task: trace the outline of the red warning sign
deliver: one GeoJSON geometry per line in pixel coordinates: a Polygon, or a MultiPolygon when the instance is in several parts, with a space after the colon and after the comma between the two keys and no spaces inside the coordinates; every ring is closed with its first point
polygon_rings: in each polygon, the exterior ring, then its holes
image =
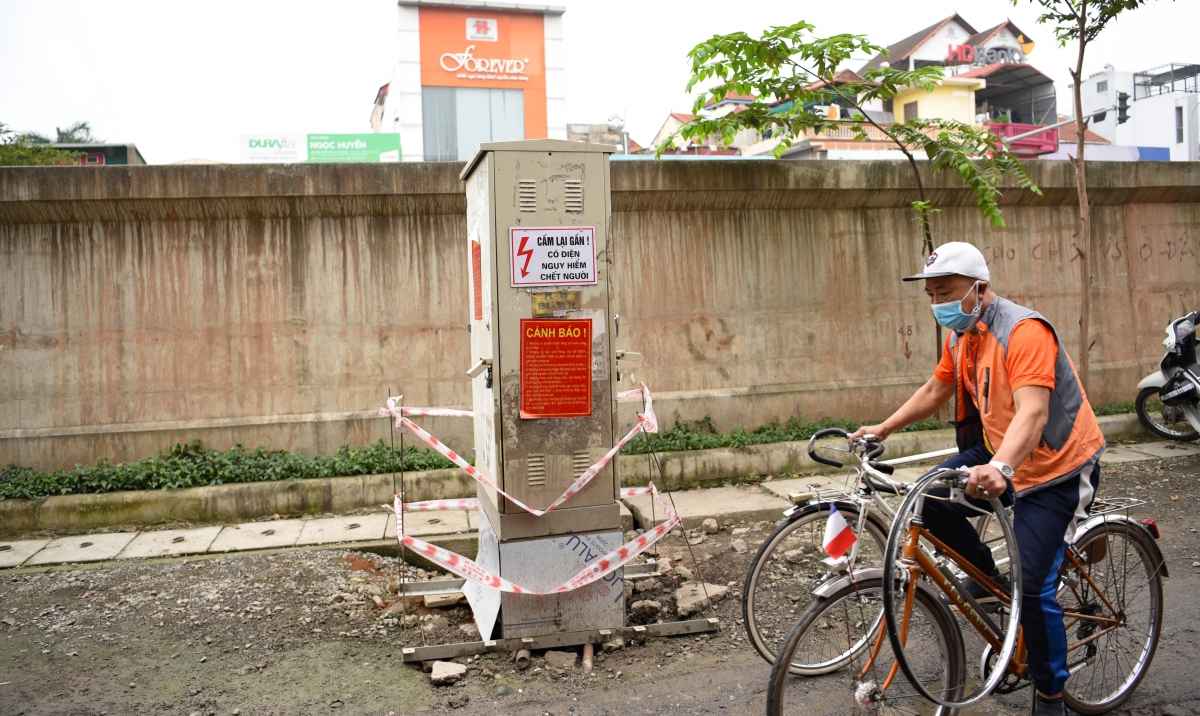
{"type": "Polygon", "coordinates": [[[592,416],[592,323],[590,319],[521,319],[520,324],[520,418],[559,418],[592,416]]]}

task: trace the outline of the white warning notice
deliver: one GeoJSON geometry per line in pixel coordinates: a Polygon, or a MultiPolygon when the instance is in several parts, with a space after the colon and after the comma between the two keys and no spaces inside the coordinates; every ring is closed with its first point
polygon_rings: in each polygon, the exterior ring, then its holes
{"type": "Polygon", "coordinates": [[[595,227],[512,227],[510,233],[511,286],[516,287],[531,286],[584,285],[597,283],[595,240],[595,227]]]}

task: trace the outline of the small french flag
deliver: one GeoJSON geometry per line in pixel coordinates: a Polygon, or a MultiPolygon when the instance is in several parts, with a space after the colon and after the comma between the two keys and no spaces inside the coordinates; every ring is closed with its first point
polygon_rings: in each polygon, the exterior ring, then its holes
{"type": "Polygon", "coordinates": [[[832,558],[837,559],[843,556],[856,542],[856,536],[841,514],[834,505],[830,505],[830,513],[828,518],[823,541],[823,548],[832,558]]]}

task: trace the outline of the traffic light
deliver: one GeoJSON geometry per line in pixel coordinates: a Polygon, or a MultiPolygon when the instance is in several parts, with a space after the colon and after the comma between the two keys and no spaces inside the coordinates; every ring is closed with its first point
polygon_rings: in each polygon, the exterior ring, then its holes
{"type": "Polygon", "coordinates": [[[1118,108],[1117,124],[1124,124],[1128,119],[1129,103],[1128,105],[1129,94],[1122,92],[1118,92],[1118,108]]]}

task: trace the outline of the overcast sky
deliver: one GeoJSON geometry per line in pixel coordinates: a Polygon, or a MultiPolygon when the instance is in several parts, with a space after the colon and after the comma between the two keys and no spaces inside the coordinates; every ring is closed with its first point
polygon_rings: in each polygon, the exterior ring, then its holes
{"type": "MultiPolygon", "coordinates": [[[[0,121],[17,129],[49,133],[76,120],[88,120],[103,140],[136,143],[147,161],[157,164],[196,158],[238,161],[238,135],[247,132],[345,133],[370,131],[369,116],[377,88],[388,82],[397,52],[397,13],[394,0],[204,0],[197,2],[114,0],[0,0],[0,121]]],[[[868,0],[818,3],[769,0],[669,2],[657,0],[558,0],[568,11],[564,14],[569,122],[602,122],[612,113],[626,113],[633,139],[647,144],[670,111],[688,111],[686,51],[713,34],[740,30],[756,33],[771,25],[808,20],[822,33],[859,32],[879,44],[888,45],[957,11],[979,31],[1010,18],[1038,44],[1028,60],[1058,83],[1060,111],[1070,107],[1067,67],[1074,64],[1074,50],[1057,48],[1050,28],[1037,25],[1035,8],[1025,0],[1015,6],[1003,0],[868,0]]],[[[1121,70],[1138,71],[1169,62],[1200,62],[1200,2],[1149,0],[1148,5],[1124,16],[1089,48],[1086,66],[1091,73],[1109,63],[1121,70]]]]}

